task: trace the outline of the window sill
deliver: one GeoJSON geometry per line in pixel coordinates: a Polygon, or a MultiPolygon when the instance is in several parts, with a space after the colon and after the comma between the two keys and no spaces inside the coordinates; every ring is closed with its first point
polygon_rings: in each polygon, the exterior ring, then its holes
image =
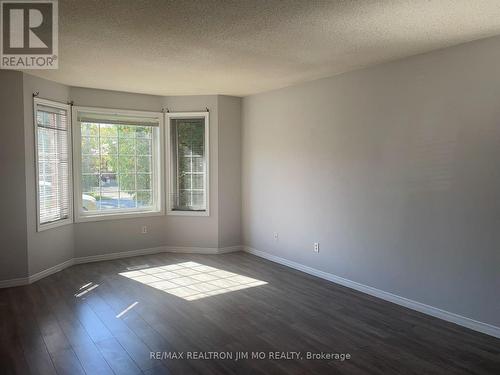
{"type": "Polygon", "coordinates": [[[71,224],[74,222],[71,218],[66,218],[68,219],[65,219],[54,222],[43,224],[38,224],[37,227],[37,232],[41,232],[52,229],[71,224]]]}
{"type": "Polygon", "coordinates": [[[111,220],[118,220],[135,218],[139,218],[160,216],[164,216],[164,211],[149,211],[141,212],[136,211],[134,212],[124,212],[104,214],[94,215],[90,215],[88,214],[84,215],[80,214],[76,219],[76,223],[91,222],[111,220]]]}
{"type": "Polygon", "coordinates": [[[199,217],[206,217],[210,216],[209,212],[208,210],[204,211],[184,211],[172,210],[168,210],[167,213],[168,216],[180,216],[199,217]]]}

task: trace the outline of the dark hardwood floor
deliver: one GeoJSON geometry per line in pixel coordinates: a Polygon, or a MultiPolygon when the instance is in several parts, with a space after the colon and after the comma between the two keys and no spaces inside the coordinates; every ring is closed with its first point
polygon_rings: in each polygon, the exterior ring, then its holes
{"type": "Polygon", "coordinates": [[[500,340],[465,329],[460,327],[243,253],[222,255],[159,254],[74,266],[28,286],[0,290],[0,374],[6,374],[265,374],[500,374],[500,340]],[[262,353],[267,359],[185,359],[189,352],[195,354],[202,352],[206,357],[225,354],[236,356],[235,352],[262,353]],[[307,360],[307,352],[350,354],[350,359],[307,360]],[[278,357],[282,352],[300,352],[299,359],[269,359],[269,352],[278,357]],[[184,359],[165,358],[170,353],[184,353],[184,359]],[[150,359],[151,352],[158,352],[159,359],[150,359]]]}

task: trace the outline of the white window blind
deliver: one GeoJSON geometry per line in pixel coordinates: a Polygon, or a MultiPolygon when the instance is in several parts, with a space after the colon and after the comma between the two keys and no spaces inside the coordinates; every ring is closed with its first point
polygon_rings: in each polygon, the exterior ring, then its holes
{"type": "Polygon", "coordinates": [[[35,99],[35,117],[37,142],[36,153],[38,192],[38,227],[71,219],[71,186],[70,131],[68,108],[67,106],[35,99]]]}
{"type": "Polygon", "coordinates": [[[171,190],[170,195],[172,211],[207,211],[207,166],[206,117],[196,117],[194,118],[170,118],[171,169],[171,190]]]}
{"type": "Polygon", "coordinates": [[[141,116],[132,114],[108,112],[97,112],[78,110],[77,115],[80,136],[79,173],[79,188],[81,195],[78,212],[81,218],[111,215],[132,212],[153,212],[160,211],[161,207],[159,196],[160,184],[159,161],[160,155],[159,139],[160,127],[160,119],[156,116],[141,116]]]}

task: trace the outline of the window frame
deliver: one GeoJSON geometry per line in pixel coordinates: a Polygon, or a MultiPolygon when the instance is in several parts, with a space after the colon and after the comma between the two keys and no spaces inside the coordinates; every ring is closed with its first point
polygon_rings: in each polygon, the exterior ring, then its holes
{"type": "Polygon", "coordinates": [[[199,216],[206,217],[210,216],[210,132],[209,111],[205,112],[167,112],[165,115],[166,122],[165,120],[166,129],[165,133],[166,153],[166,164],[168,169],[167,178],[167,189],[166,193],[167,209],[167,215],[172,216],[199,216]],[[171,132],[171,119],[189,119],[191,118],[204,118],[205,122],[205,149],[206,169],[205,190],[206,208],[204,211],[178,210],[174,210],[173,207],[171,197],[175,190],[173,185],[174,181],[173,175],[175,170],[172,165],[172,155],[171,132]]]}
{"type": "Polygon", "coordinates": [[[51,100],[34,97],[33,100],[34,148],[35,174],[36,208],[36,228],[37,232],[40,232],[74,223],[73,204],[73,174],[72,151],[72,114],[71,105],[51,100]],[[45,106],[65,110],[67,118],[67,127],[68,177],[68,218],[46,223],[40,223],[40,216],[41,212],[40,205],[39,157],[38,140],[39,142],[37,114],[39,106],[45,106]]]}
{"type": "Polygon", "coordinates": [[[98,221],[157,216],[161,216],[165,214],[164,183],[164,117],[162,112],[127,110],[95,107],[77,106],[73,106],[72,114],[73,134],[73,142],[74,198],[74,214],[76,223],[98,221]],[[154,167],[153,171],[154,201],[154,206],[153,210],[144,211],[146,210],[117,209],[110,212],[99,212],[90,214],[86,214],[83,210],[82,187],[82,177],[81,173],[82,167],[81,144],[82,140],[80,124],[78,120],[78,112],[88,112],[105,115],[140,116],[155,118],[158,120],[158,137],[152,137],[153,149],[153,161],[154,167]]]}

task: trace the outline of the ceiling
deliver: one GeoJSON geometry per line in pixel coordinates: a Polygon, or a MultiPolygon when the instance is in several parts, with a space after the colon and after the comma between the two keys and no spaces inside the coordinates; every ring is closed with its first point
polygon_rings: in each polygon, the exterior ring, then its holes
{"type": "Polygon", "coordinates": [[[69,85],[162,95],[222,94],[242,96],[283,87],[457,44],[477,39],[500,34],[500,0],[299,0],[202,0],[198,1],[178,0],[59,0],[59,69],[51,71],[31,71],[32,74],[69,85]]]}

